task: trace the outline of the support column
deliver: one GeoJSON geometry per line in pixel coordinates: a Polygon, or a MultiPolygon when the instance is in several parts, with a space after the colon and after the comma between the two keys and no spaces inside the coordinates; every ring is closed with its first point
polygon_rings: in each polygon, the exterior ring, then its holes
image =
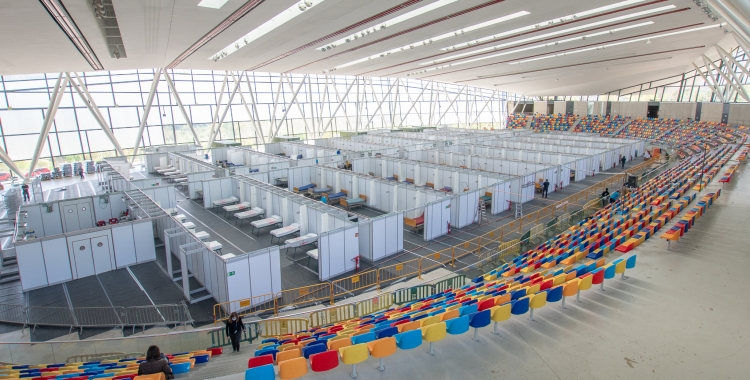
{"type": "Polygon", "coordinates": [[[179,95],[167,70],[163,68],[163,72],[166,79],[169,87],[171,91],[175,98],[177,104],[194,138],[194,141],[197,146],[201,145],[199,139],[188,114],[184,107],[179,95]]]}
{"type": "Polygon", "coordinates": [[[154,74],[154,76],[148,98],[144,108],[144,111],[137,135],[137,138],[134,145],[133,156],[131,162],[134,162],[135,158],[137,155],[138,151],[141,141],[146,122],[149,114],[160,78],[161,74],[161,68],[158,68],[154,74]]]}
{"type": "Polygon", "coordinates": [[[27,177],[24,182],[30,181],[32,172],[33,172],[41,154],[42,147],[48,136],[50,130],[65,89],[68,83],[68,77],[63,75],[65,73],[60,73],[55,85],[47,110],[43,123],[42,129],[38,138],[36,146],[32,156],[32,160],[27,177]]]}
{"type": "Polygon", "coordinates": [[[76,91],[87,106],[87,107],[94,117],[115,148],[118,155],[125,156],[125,155],[119,143],[116,139],[111,129],[104,118],[94,100],[91,96],[85,84],[77,74],[78,73],[73,73],[75,79],[71,78],[70,73],[66,73],[67,78],[73,84],[72,86],[76,91]]]}

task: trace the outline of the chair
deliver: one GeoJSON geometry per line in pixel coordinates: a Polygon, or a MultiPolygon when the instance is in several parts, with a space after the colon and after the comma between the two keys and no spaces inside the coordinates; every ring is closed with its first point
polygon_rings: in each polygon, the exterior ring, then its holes
{"type": "Polygon", "coordinates": [[[276,355],[277,355],[279,351],[274,349],[270,349],[268,350],[264,350],[256,351],[254,354],[255,357],[258,357],[264,355],[271,355],[275,361],[276,355]]]}
{"type": "Polygon", "coordinates": [[[489,309],[495,306],[495,302],[494,298],[490,298],[479,302],[478,307],[478,311],[481,311],[489,309]]]}
{"type": "Polygon", "coordinates": [[[423,327],[427,326],[440,322],[440,317],[438,316],[431,316],[426,318],[422,319],[424,320],[420,320],[421,322],[421,326],[423,327]]]}
{"type": "Polygon", "coordinates": [[[556,302],[560,301],[563,297],[563,285],[559,285],[547,290],[547,297],[546,301],[549,302],[556,302]]]}
{"type": "Polygon", "coordinates": [[[261,366],[269,364],[273,365],[274,361],[274,357],[271,355],[263,355],[261,356],[249,358],[248,363],[248,368],[252,368],[261,366]]]}
{"type": "Polygon", "coordinates": [[[494,323],[493,334],[498,335],[497,328],[498,323],[509,319],[511,315],[511,307],[512,307],[511,303],[507,303],[500,306],[496,306],[490,309],[491,315],[491,319],[494,323]]]}
{"type": "Polygon", "coordinates": [[[180,374],[187,373],[190,371],[190,367],[191,363],[190,362],[187,362],[183,363],[179,363],[171,364],[170,367],[172,370],[173,374],[180,374]]]}
{"type": "Polygon", "coordinates": [[[446,330],[448,334],[455,335],[459,335],[464,333],[468,331],[470,326],[469,321],[470,323],[470,317],[468,316],[464,316],[446,320],[446,330]]]}
{"type": "Polygon", "coordinates": [[[627,265],[627,261],[621,261],[615,265],[615,273],[620,274],[621,274],[621,279],[626,279],[625,275],[624,275],[627,265]]]}
{"type": "Polygon", "coordinates": [[[163,372],[159,372],[161,373],[146,375],[142,375],[134,377],[134,380],[166,380],[166,376],[163,372]]]}
{"type": "Polygon", "coordinates": [[[280,352],[276,355],[276,363],[279,364],[283,362],[284,361],[301,357],[301,354],[299,349],[294,349],[296,350],[292,350],[280,352]]]}
{"type": "Polygon", "coordinates": [[[470,320],[469,325],[475,329],[473,340],[478,341],[478,328],[485,327],[489,325],[491,321],[491,313],[490,308],[486,310],[480,311],[470,315],[470,320]]]}
{"type": "Polygon", "coordinates": [[[566,283],[565,284],[563,288],[563,295],[561,308],[565,308],[565,298],[568,297],[575,295],[578,293],[578,282],[577,280],[573,280],[566,283]]]}
{"type": "Polygon", "coordinates": [[[376,334],[377,339],[381,339],[391,337],[398,333],[399,332],[397,327],[390,327],[378,331],[376,334]]]}
{"type": "Polygon", "coordinates": [[[328,341],[328,350],[330,351],[334,351],[338,352],[339,347],[340,348],[345,347],[352,345],[352,343],[351,339],[347,338],[348,339],[341,339],[334,341],[328,341]]]}
{"type": "Polygon", "coordinates": [[[477,312],[478,310],[478,304],[471,304],[473,305],[464,306],[459,309],[460,316],[469,315],[477,312]]]}
{"type": "Polygon", "coordinates": [[[395,335],[396,343],[399,349],[406,350],[413,349],[420,346],[422,342],[422,330],[411,330],[409,331],[400,333],[395,335]]]}
{"type": "MultiPolygon", "coordinates": [[[[611,264],[608,264],[603,267],[604,269],[605,274],[604,275],[604,279],[611,279],[615,277],[615,273],[616,267],[610,263],[611,264]]],[[[605,289],[604,290],[604,285],[603,281],[600,288],[603,292],[605,289]]]]}
{"type": "Polygon", "coordinates": [[[429,354],[434,355],[433,343],[441,340],[446,337],[446,322],[440,322],[435,324],[427,326],[427,327],[422,329],[422,339],[430,343],[430,349],[429,354]]]}
{"type": "Polygon", "coordinates": [[[322,344],[319,344],[315,345],[309,345],[303,349],[302,353],[304,358],[306,359],[310,357],[310,355],[311,355],[327,351],[327,346],[322,344]]]}
{"type": "Polygon", "coordinates": [[[578,279],[578,284],[577,301],[580,302],[580,293],[583,289],[583,291],[591,289],[591,288],[593,284],[593,276],[589,274],[588,274],[583,277],[578,279]]]}
{"type": "Polygon", "coordinates": [[[352,372],[351,377],[356,378],[357,376],[356,368],[356,364],[363,362],[367,360],[369,356],[369,350],[367,344],[363,343],[341,348],[339,351],[340,358],[342,363],[352,365],[352,372]]]}
{"type": "MultiPolygon", "coordinates": [[[[636,265],[636,255],[633,255],[627,259],[626,262],[626,269],[631,269],[635,267],[636,265]]],[[[624,270],[622,274],[622,279],[624,280],[628,278],[628,277],[624,275],[624,270]]]]}
{"type": "Polygon", "coordinates": [[[195,358],[196,362],[196,364],[207,363],[209,362],[209,355],[207,354],[200,354],[192,357],[193,358],[195,358]]]}
{"type": "Polygon", "coordinates": [[[379,359],[380,364],[378,368],[380,371],[384,371],[383,358],[387,357],[395,353],[397,346],[395,337],[390,336],[367,343],[367,346],[371,356],[379,359]]]}
{"type": "Polygon", "coordinates": [[[279,371],[278,375],[280,379],[284,380],[291,379],[296,379],[301,377],[307,374],[307,361],[302,357],[296,357],[298,358],[289,359],[279,363],[279,371]]]}
{"type": "Polygon", "coordinates": [[[599,284],[603,289],[604,276],[605,272],[604,270],[600,268],[593,272],[592,273],[592,284],[595,285],[599,284]]]}
{"type": "Polygon", "coordinates": [[[325,340],[317,340],[312,342],[311,342],[304,346],[303,349],[306,348],[316,345],[327,345],[327,341],[325,340]]]}
{"type": "Polygon", "coordinates": [[[352,345],[355,345],[369,342],[374,340],[377,339],[377,338],[374,332],[370,332],[368,333],[351,337],[351,341],[352,345]]]}
{"type": "Polygon", "coordinates": [[[529,319],[533,322],[533,315],[534,309],[544,307],[547,301],[547,292],[541,292],[530,296],[531,298],[529,303],[530,313],[529,319]]]}
{"type": "Polygon", "coordinates": [[[407,323],[399,325],[397,327],[401,333],[405,332],[419,329],[421,326],[421,322],[419,321],[412,321],[407,323]]]}
{"type": "Polygon", "coordinates": [[[511,314],[516,315],[523,315],[529,311],[529,295],[511,302],[511,314]]]}
{"type": "Polygon", "coordinates": [[[332,369],[337,367],[339,363],[339,357],[338,350],[331,350],[316,354],[310,356],[310,367],[313,372],[324,372],[332,369]]]}
{"type": "Polygon", "coordinates": [[[456,318],[460,316],[460,314],[458,310],[454,309],[455,310],[451,310],[447,311],[440,315],[440,321],[444,321],[456,318]]]}

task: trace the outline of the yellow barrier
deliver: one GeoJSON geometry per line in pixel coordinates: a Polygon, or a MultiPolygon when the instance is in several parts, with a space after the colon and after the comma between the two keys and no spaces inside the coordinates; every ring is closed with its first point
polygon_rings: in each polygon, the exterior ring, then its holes
{"type": "Polygon", "coordinates": [[[336,296],[347,294],[362,289],[366,289],[372,287],[379,287],[378,278],[378,270],[371,270],[331,282],[331,288],[330,303],[333,304],[336,296]]]}
{"type": "Polygon", "coordinates": [[[420,262],[421,259],[415,259],[387,266],[378,269],[377,278],[377,286],[380,290],[380,284],[401,278],[414,275],[421,279],[420,262]]]}
{"type": "Polygon", "coordinates": [[[278,304],[278,308],[281,308],[289,306],[297,306],[311,304],[327,300],[331,298],[331,286],[327,282],[288,290],[277,293],[278,304]]]}
{"type": "Polygon", "coordinates": [[[252,298],[233,301],[216,304],[214,306],[214,323],[228,319],[228,318],[232,311],[237,311],[239,316],[251,315],[268,311],[273,311],[274,315],[277,315],[278,307],[277,300],[273,296],[273,294],[267,294],[265,295],[257,296],[252,298]]]}
{"type": "Polygon", "coordinates": [[[357,315],[362,316],[366,315],[382,310],[387,309],[394,304],[394,293],[388,293],[371,299],[362,301],[357,303],[357,315]]]}
{"type": "Polygon", "coordinates": [[[309,322],[307,319],[293,318],[289,318],[285,319],[273,319],[257,321],[261,329],[260,337],[270,337],[294,333],[309,329],[309,322]]]}
{"type": "Polygon", "coordinates": [[[352,304],[337,306],[328,308],[311,313],[309,317],[309,323],[310,327],[316,327],[334,323],[354,318],[356,317],[355,311],[355,306],[352,304]]]}

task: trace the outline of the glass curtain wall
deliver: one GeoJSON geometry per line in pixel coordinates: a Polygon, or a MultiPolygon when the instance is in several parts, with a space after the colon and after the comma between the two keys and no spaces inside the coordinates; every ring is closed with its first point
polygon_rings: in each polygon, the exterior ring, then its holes
{"type": "MultiPolygon", "coordinates": [[[[207,145],[212,125],[218,126],[217,141],[230,140],[250,145],[271,141],[274,136],[298,136],[302,139],[337,136],[339,131],[365,130],[414,126],[444,125],[477,128],[502,128],[507,117],[506,101],[516,101],[518,96],[504,92],[458,85],[409,79],[381,78],[243,72],[168,70],[180,99],[202,145],[207,145]],[[241,82],[235,93],[236,80],[241,82]]],[[[23,172],[27,172],[59,73],[0,76],[0,143],[23,172]]],[[[132,152],[156,70],[78,73],[125,153],[132,152]]],[[[114,147],[82,99],[68,83],[43,148],[37,168],[51,168],[66,162],[101,159],[115,154],[114,147]]],[[[140,143],[142,147],[181,143],[193,143],[193,135],[162,73],[140,143]]],[[[9,172],[3,164],[0,171],[9,172]]]]}

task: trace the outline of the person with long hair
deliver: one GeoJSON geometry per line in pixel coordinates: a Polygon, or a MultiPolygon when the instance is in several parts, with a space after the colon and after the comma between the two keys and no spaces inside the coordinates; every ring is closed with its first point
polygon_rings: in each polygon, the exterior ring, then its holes
{"type": "Polygon", "coordinates": [[[237,312],[232,312],[229,317],[226,321],[226,334],[230,339],[232,343],[233,352],[239,352],[240,348],[241,334],[245,331],[245,327],[242,321],[241,317],[238,316],[237,312]]]}
{"type": "Polygon", "coordinates": [[[148,348],[146,355],[146,361],[140,363],[138,370],[138,376],[160,373],[164,373],[167,379],[175,379],[171,369],[168,364],[167,360],[163,358],[158,346],[153,345],[148,348]]]}

